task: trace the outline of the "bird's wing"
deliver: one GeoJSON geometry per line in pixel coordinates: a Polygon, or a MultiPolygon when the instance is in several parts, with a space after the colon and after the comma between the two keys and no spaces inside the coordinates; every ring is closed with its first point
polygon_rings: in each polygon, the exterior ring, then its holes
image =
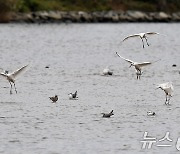
{"type": "Polygon", "coordinates": [[[159,33],[155,32],[147,32],[144,34],[151,35],[158,34],[159,36],[159,33]]]}
{"type": "Polygon", "coordinates": [[[162,87],[160,88],[165,89],[169,87],[169,82],[165,82],[167,83],[158,84],[158,87],[162,87]]]}
{"type": "Polygon", "coordinates": [[[0,72],[0,75],[1,77],[6,78],[7,76],[7,74],[6,74],[2,72],[1,74],[0,72]]]}
{"type": "Polygon", "coordinates": [[[13,76],[11,77],[16,78],[22,74],[27,70],[28,65],[26,65],[17,70],[10,74],[12,75],[9,76],[13,76]]]}
{"type": "Polygon", "coordinates": [[[78,96],[77,95],[77,90],[74,94],[74,97],[78,96]]]}
{"type": "Polygon", "coordinates": [[[146,66],[151,64],[151,62],[141,62],[143,63],[139,63],[137,64],[141,67],[146,66]]]}
{"type": "Polygon", "coordinates": [[[123,57],[116,52],[117,55],[121,58],[130,63],[134,63],[135,62],[129,59],[127,59],[123,57]]]}
{"type": "Polygon", "coordinates": [[[125,38],[124,38],[122,42],[128,39],[128,38],[141,36],[138,34],[132,34],[134,35],[130,35],[125,38]]]}

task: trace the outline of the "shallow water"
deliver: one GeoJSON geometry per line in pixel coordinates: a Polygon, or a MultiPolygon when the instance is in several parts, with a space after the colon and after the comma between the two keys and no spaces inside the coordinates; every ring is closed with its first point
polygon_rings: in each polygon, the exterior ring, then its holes
{"type": "Polygon", "coordinates": [[[0,24],[0,67],[12,71],[26,64],[30,63],[30,67],[27,72],[16,81],[16,86],[19,94],[9,94],[9,83],[3,79],[0,80],[0,129],[1,133],[0,140],[0,153],[15,154],[29,154],[40,153],[47,154],[70,153],[86,153],[91,154],[98,153],[146,153],[151,154],[168,153],[175,154],[180,152],[176,149],[177,138],[180,137],[180,105],[179,101],[180,97],[180,73],[180,63],[179,59],[180,37],[179,24],[144,24],[127,23],[123,24],[47,24],[43,25],[19,24],[0,24]],[[118,57],[115,53],[116,51],[125,57],[137,61],[148,61],[152,62],[162,59],[145,68],[141,80],[136,80],[135,72],[133,68],[128,68],[129,64],[118,57]],[[150,46],[143,49],[142,44],[140,39],[136,38],[128,40],[122,44],[120,42],[127,35],[145,31],[155,31],[164,35],[153,36],[148,38],[150,46]],[[165,95],[162,90],[155,90],[156,84],[165,82],[172,81],[174,86],[174,93],[169,106],[164,105],[165,95]],[[156,138],[156,143],[154,143],[151,149],[142,149],[143,134],[146,130],[149,136],[156,138]],[[102,76],[102,71],[108,65],[113,71],[113,76],[102,76]],[[79,100],[68,100],[68,93],[77,91],[79,100]],[[113,109],[115,114],[110,118],[102,118],[101,112],[109,112],[113,109]],[[48,97],[56,94],[60,97],[57,104],[52,104],[48,97]],[[158,142],[164,137],[166,132],[170,132],[170,137],[173,141],[158,142]],[[155,111],[157,115],[154,117],[147,117],[147,110],[155,111]],[[170,147],[157,147],[157,145],[165,143],[173,146],[170,147]],[[178,67],[171,67],[174,63],[178,67]]]}

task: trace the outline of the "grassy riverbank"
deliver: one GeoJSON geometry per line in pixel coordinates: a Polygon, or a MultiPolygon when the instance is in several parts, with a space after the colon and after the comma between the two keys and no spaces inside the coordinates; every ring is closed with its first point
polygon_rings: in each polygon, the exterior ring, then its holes
{"type": "Polygon", "coordinates": [[[127,0],[0,0],[0,22],[8,22],[11,18],[12,12],[16,12],[15,13],[19,12],[23,13],[41,11],[51,11],[49,10],[56,11],[83,11],[87,12],[100,11],[107,11],[112,10],[116,11],[121,10],[125,11],[130,10],[136,10],[144,12],[159,12],[161,11],[169,13],[175,12],[179,12],[180,10],[180,0],[127,0]]]}
{"type": "Polygon", "coordinates": [[[8,10],[13,11],[11,10],[18,12],[29,12],[33,11],[50,10],[73,11],[89,11],[118,10],[129,10],[150,11],[157,11],[172,12],[176,12],[180,10],[180,1],[178,0],[126,0],[9,0],[3,1],[5,0],[0,0],[0,8],[1,12],[8,11],[8,10]]]}

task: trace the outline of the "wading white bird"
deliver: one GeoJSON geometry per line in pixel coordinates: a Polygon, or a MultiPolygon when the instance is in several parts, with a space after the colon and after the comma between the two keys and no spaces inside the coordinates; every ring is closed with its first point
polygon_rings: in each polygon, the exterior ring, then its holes
{"type": "Polygon", "coordinates": [[[159,89],[161,89],[165,92],[166,96],[165,104],[168,105],[171,97],[172,97],[173,90],[174,90],[173,86],[171,82],[168,82],[160,84],[157,86],[157,89],[161,88],[159,89]]]}
{"type": "Polygon", "coordinates": [[[149,111],[147,112],[147,116],[155,116],[156,115],[155,112],[149,111]]]}
{"type": "Polygon", "coordinates": [[[133,66],[135,67],[136,71],[137,79],[140,79],[140,77],[142,74],[142,67],[146,66],[151,64],[151,62],[146,62],[138,63],[140,62],[135,62],[129,59],[127,59],[123,57],[116,52],[117,55],[121,58],[130,63],[130,67],[133,66]]]}
{"type": "Polygon", "coordinates": [[[69,99],[74,100],[78,99],[77,94],[77,90],[74,94],[72,93],[67,94],[69,95],[69,99]]]}
{"type": "Polygon", "coordinates": [[[28,65],[26,65],[17,70],[12,73],[10,73],[7,71],[1,72],[0,75],[1,76],[8,80],[8,82],[9,82],[11,87],[10,90],[10,94],[12,94],[12,82],[14,85],[15,91],[17,94],[17,90],[15,85],[15,81],[17,78],[18,77],[23,73],[25,72],[28,65]]]}
{"type": "Polygon", "coordinates": [[[147,40],[147,35],[151,35],[158,34],[159,36],[159,33],[155,32],[145,32],[147,33],[142,33],[130,35],[123,39],[123,42],[128,39],[134,37],[140,37],[140,40],[141,38],[143,45],[143,49],[144,47],[144,43],[143,39],[145,39],[148,46],[149,46],[149,44],[147,40]]]}

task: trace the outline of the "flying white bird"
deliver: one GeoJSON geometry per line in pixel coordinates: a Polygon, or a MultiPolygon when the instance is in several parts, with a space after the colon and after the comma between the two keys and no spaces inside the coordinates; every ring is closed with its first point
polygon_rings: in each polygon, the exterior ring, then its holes
{"type": "Polygon", "coordinates": [[[159,33],[153,32],[145,32],[147,33],[142,33],[130,35],[123,39],[124,42],[126,40],[133,37],[140,37],[140,39],[141,39],[143,44],[143,48],[144,48],[144,44],[143,37],[145,39],[148,46],[149,46],[149,44],[147,40],[147,35],[151,35],[158,34],[159,36],[159,33]]]}
{"type": "Polygon", "coordinates": [[[67,94],[69,95],[69,99],[74,100],[78,99],[77,94],[77,90],[74,94],[72,93],[67,94]]]}
{"type": "Polygon", "coordinates": [[[168,82],[160,84],[157,86],[157,89],[161,88],[159,89],[161,89],[165,92],[166,96],[165,104],[168,105],[171,97],[172,97],[173,90],[174,90],[173,86],[171,82],[168,82]]]}
{"type": "Polygon", "coordinates": [[[1,76],[8,80],[8,82],[9,82],[11,87],[10,92],[11,95],[12,93],[12,82],[14,85],[15,91],[17,94],[17,90],[15,85],[15,81],[17,78],[18,77],[23,73],[25,72],[28,65],[26,65],[17,70],[12,73],[10,73],[7,71],[1,72],[0,75],[1,76]]]}
{"type": "Polygon", "coordinates": [[[137,79],[140,79],[140,77],[142,74],[142,67],[146,66],[151,64],[151,62],[146,62],[138,63],[140,62],[135,62],[129,59],[127,59],[123,57],[116,52],[117,55],[121,58],[130,63],[130,67],[133,66],[135,67],[136,71],[137,79]]]}

